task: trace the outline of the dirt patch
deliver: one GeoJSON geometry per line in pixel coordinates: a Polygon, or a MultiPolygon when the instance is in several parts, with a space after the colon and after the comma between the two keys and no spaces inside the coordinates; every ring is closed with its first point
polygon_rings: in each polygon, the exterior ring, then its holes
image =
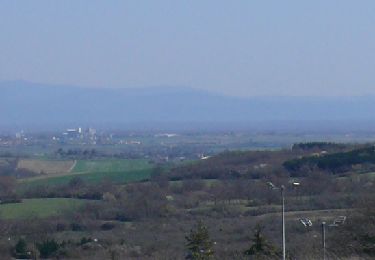
{"type": "Polygon", "coordinates": [[[33,172],[39,174],[55,174],[68,173],[74,168],[75,162],[74,160],[65,161],[55,160],[43,160],[25,159],[21,159],[18,163],[17,168],[20,169],[25,169],[33,172]]]}

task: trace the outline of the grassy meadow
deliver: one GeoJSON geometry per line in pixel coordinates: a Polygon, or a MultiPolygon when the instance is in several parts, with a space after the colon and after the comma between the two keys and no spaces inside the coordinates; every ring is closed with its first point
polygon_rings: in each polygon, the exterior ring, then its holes
{"type": "Polygon", "coordinates": [[[56,177],[44,178],[31,178],[23,181],[20,184],[21,187],[27,187],[39,185],[61,185],[69,183],[70,180],[78,176],[86,183],[96,183],[100,182],[104,180],[108,180],[117,183],[124,183],[138,181],[146,180],[151,176],[152,170],[151,168],[142,170],[135,171],[113,172],[98,172],[77,174],[65,175],[56,177]]]}
{"type": "Polygon", "coordinates": [[[21,219],[37,217],[35,218],[41,218],[60,215],[64,212],[68,212],[77,209],[85,203],[85,200],[62,198],[44,198],[40,199],[24,199],[21,203],[17,203],[7,204],[0,205],[0,219],[21,219]]]}
{"type": "Polygon", "coordinates": [[[78,160],[71,172],[73,173],[104,172],[114,172],[135,171],[142,170],[151,167],[147,160],[143,160],[115,159],[103,159],[101,160],[78,160]]]}
{"type": "Polygon", "coordinates": [[[38,185],[60,185],[69,183],[70,180],[78,176],[86,183],[96,183],[107,180],[117,183],[124,183],[147,180],[151,176],[152,170],[154,166],[145,160],[111,160],[80,160],[75,163],[75,166],[70,173],[60,174],[61,175],[49,174],[20,180],[20,189],[38,185]]]}

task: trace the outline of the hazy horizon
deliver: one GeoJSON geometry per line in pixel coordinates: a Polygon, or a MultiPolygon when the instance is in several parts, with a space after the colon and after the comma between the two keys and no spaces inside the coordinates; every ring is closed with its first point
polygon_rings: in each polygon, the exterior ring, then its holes
{"type": "Polygon", "coordinates": [[[198,88],[193,86],[175,85],[157,85],[133,86],[125,86],[121,87],[117,86],[99,86],[70,84],[41,82],[19,79],[17,80],[0,80],[0,89],[6,85],[11,85],[23,84],[32,85],[40,87],[55,88],[57,89],[62,88],[67,88],[88,90],[105,90],[114,91],[119,90],[130,91],[134,91],[142,93],[145,91],[150,91],[151,94],[154,91],[163,91],[163,90],[175,92],[188,91],[194,91],[207,94],[225,97],[246,99],[251,98],[296,98],[319,98],[323,99],[332,98],[345,98],[343,99],[358,98],[375,97],[375,92],[370,94],[363,94],[359,93],[354,95],[347,96],[339,95],[325,95],[321,93],[318,95],[310,95],[306,94],[304,95],[292,93],[288,94],[274,94],[270,95],[265,94],[251,95],[246,96],[233,93],[225,93],[218,91],[214,89],[206,89],[198,88]]]}
{"type": "Polygon", "coordinates": [[[40,83],[110,88],[144,88],[158,86],[183,86],[215,93],[236,96],[354,96],[375,95],[375,76],[371,70],[375,63],[375,33],[374,22],[375,2],[367,0],[355,4],[351,1],[316,1],[312,2],[290,1],[251,1],[239,0],[234,3],[225,1],[192,1],[186,2],[167,0],[152,2],[126,1],[34,1],[6,0],[0,3],[2,37],[0,43],[0,81],[22,80],[40,83]]]}
{"type": "Polygon", "coordinates": [[[185,88],[116,89],[102,88],[84,88],[36,84],[24,81],[0,82],[0,129],[42,129],[61,128],[73,126],[92,126],[110,129],[180,129],[199,130],[203,129],[218,130],[278,130],[293,131],[298,130],[323,131],[373,131],[375,124],[375,117],[372,112],[375,101],[375,96],[343,97],[302,97],[288,96],[280,97],[268,96],[246,97],[234,97],[222,95],[204,90],[185,88]]]}

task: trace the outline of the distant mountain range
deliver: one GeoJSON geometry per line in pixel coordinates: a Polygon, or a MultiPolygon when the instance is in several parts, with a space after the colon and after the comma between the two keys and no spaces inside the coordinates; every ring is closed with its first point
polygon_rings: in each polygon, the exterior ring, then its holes
{"type": "Polygon", "coordinates": [[[156,87],[140,89],[124,89],[88,88],[39,84],[21,81],[0,82],[0,127],[17,128],[44,128],[74,126],[91,126],[113,128],[119,127],[128,128],[156,128],[160,127],[169,128],[180,126],[184,128],[192,128],[202,126],[207,128],[224,127],[228,129],[235,127],[265,128],[272,129],[274,125],[279,128],[288,127],[292,129],[305,125],[305,127],[326,128],[337,126],[356,129],[356,128],[371,129],[375,124],[375,97],[252,97],[246,98],[225,96],[188,88],[166,87],[156,87]]]}

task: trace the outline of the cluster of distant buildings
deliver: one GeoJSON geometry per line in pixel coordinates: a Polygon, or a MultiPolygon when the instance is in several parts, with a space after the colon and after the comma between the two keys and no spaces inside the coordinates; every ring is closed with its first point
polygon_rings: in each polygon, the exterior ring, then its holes
{"type": "Polygon", "coordinates": [[[23,132],[25,131],[16,132],[14,136],[8,135],[0,136],[0,146],[8,147],[11,146],[23,144],[29,144],[32,140],[23,132]]]}
{"type": "Polygon", "coordinates": [[[63,137],[72,138],[85,138],[93,140],[97,139],[96,138],[96,133],[97,133],[96,129],[92,128],[82,129],[84,128],[79,127],[77,128],[69,128],[64,132],[62,133],[63,137]]]}
{"type": "Polygon", "coordinates": [[[97,133],[96,129],[92,128],[87,128],[85,129],[81,127],[77,127],[79,128],[69,128],[64,131],[61,135],[56,136],[52,136],[52,140],[56,142],[63,142],[61,143],[70,142],[81,142],[89,144],[96,144],[98,139],[97,133]]]}

